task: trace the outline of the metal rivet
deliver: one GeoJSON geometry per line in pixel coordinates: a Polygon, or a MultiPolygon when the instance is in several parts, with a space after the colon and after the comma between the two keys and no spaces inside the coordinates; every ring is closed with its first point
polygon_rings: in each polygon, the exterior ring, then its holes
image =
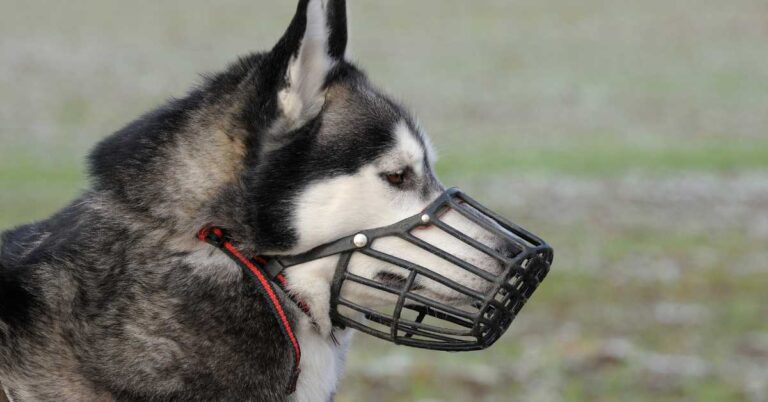
{"type": "Polygon", "coordinates": [[[421,222],[425,224],[429,223],[431,218],[430,218],[429,214],[423,214],[421,217],[421,222]]]}
{"type": "Polygon", "coordinates": [[[353,244],[357,247],[363,247],[367,245],[368,241],[368,240],[367,236],[361,233],[354,235],[353,242],[353,244]]]}

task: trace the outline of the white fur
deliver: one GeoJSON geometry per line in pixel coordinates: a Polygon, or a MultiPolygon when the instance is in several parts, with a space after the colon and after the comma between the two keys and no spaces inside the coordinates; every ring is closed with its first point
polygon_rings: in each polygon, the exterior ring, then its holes
{"type": "Polygon", "coordinates": [[[301,269],[293,269],[286,272],[288,287],[288,291],[297,295],[310,307],[313,318],[317,327],[317,332],[323,336],[329,336],[332,329],[332,325],[330,319],[330,284],[333,278],[334,271],[326,268],[329,266],[335,266],[338,256],[331,256],[325,258],[309,262],[301,265],[301,269]]]}
{"type": "MultiPolygon", "coordinates": [[[[394,129],[397,143],[396,152],[398,163],[402,166],[393,168],[393,171],[403,166],[410,166],[418,176],[424,175],[424,162],[423,164],[424,155],[429,153],[417,138],[417,134],[413,133],[405,122],[401,121],[394,129]]],[[[419,134],[419,138],[422,138],[419,134]]]]}
{"type": "Polygon", "coordinates": [[[301,370],[296,390],[292,397],[293,402],[320,402],[329,401],[336,389],[343,370],[347,350],[351,340],[352,330],[339,331],[335,334],[339,344],[335,344],[330,337],[319,333],[313,327],[308,318],[304,318],[300,322],[297,335],[302,351],[301,370]]]}

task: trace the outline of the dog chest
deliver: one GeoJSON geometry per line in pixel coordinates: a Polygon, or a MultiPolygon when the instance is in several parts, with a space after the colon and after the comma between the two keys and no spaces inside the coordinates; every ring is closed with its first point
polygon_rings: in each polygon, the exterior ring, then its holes
{"type": "Polygon", "coordinates": [[[291,396],[293,402],[313,402],[332,401],[340,378],[343,372],[347,352],[351,339],[351,330],[337,331],[333,334],[336,341],[331,338],[321,336],[312,326],[307,319],[302,319],[298,329],[298,337],[302,350],[301,372],[295,393],[291,396]]]}

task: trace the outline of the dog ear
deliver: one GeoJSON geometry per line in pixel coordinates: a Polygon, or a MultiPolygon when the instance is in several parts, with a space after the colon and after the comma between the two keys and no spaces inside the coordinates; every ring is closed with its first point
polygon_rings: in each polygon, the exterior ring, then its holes
{"type": "Polygon", "coordinates": [[[270,53],[282,66],[281,72],[284,76],[284,85],[277,94],[280,111],[290,129],[299,127],[319,114],[324,104],[324,88],[327,76],[333,67],[344,59],[347,42],[346,0],[300,0],[296,14],[284,35],[270,53]]]}

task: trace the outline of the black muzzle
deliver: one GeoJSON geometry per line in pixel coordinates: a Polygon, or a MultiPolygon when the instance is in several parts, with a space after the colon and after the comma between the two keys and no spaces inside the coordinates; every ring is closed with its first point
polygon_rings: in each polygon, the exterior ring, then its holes
{"type": "Polygon", "coordinates": [[[464,351],[485,349],[494,343],[505,331],[549,271],[553,256],[552,248],[541,239],[489,210],[457,189],[448,189],[422,212],[391,225],[363,231],[321,246],[300,255],[274,258],[270,263],[270,271],[277,271],[314,260],[334,255],[339,256],[331,293],[331,318],[337,327],[350,327],[397,344],[436,350],[464,351]],[[421,265],[378,250],[374,247],[377,240],[388,237],[397,237],[425,251],[433,254],[475,279],[473,283],[484,283],[481,289],[463,284],[421,265]],[[498,269],[490,270],[479,267],[446,250],[441,249],[414,235],[415,229],[435,227],[495,260],[498,269]],[[383,265],[399,267],[398,274],[388,274],[370,279],[352,273],[347,269],[356,252],[380,261],[383,265]],[[455,211],[495,239],[493,243],[503,245],[499,247],[469,236],[440,218],[450,211],[455,211]],[[344,297],[346,288],[360,286],[385,295],[391,302],[385,307],[367,307],[344,297]],[[450,290],[450,300],[421,291],[426,280],[450,290]]]}

